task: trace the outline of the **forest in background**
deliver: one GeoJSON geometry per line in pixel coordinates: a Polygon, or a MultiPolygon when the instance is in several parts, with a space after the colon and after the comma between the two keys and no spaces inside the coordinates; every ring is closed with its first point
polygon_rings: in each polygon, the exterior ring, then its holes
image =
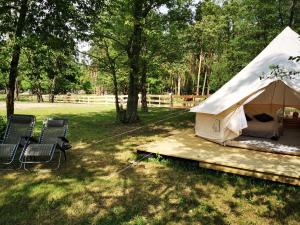
{"type": "MultiPolygon", "coordinates": [[[[39,0],[0,0],[0,90],[7,95],[8,115],[13,113],[13,102],[20,92],[29,92],[37,96],[37,101],[43,101],[42,94],[49,94],[51,102],[56,94],[77,93],[114,94],[116,98],[116,108],[119,119],[124,122],[134,122],[138,120],[137,109],[137,97],[140,92],[144,100],[147,93],[156,94],[166,93],[208,95],[214,92],[251,61],[279,33],[288,25],[298,33],[300,29],[300,3],[296,0],[206,0],[202,1],[182,0],[89,0],[85,1],[73,0],[39,0]],[[119,108],[117,94],[129,94],[126,110],[119,108]],[[83,42],[89,43],[90,48],[87,52],[77,47],[83,42]]],[[[148,110],[145,100],[142,109],[148,110]]]]}

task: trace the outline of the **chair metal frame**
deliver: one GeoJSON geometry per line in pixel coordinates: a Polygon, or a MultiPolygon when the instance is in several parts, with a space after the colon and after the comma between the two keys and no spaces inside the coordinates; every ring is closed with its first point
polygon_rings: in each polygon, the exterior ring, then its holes
{"type": "Polygon", "coordinates": [[[63,149],[61,145],[60,147],[58,141],[61,140],[64,142],[69,142],[66,138],[67,133],[68,129],[68,121],[67,119],[59,118],[48,118],[43,124],[42,130],[38,139],[37,144],[42,144],[45,132],[45,131],[48,127],[48,122],[52,120],[63,120],[64,122],[63,126],[61,127],[64,129],[63,134],[62,136],[58,136],[56,137],[57,139],[56,143],[53,143],[50,152],[50,158],[47,160],[42,160],[38,161],[34,160],[28,161],[26,156],[25,155],[28,146],[29,147],[30,146],[30,142],[25,146],[24,147],[19,158],[19,160],[21,164],[25,170],[29,170],[26,168],[26,164],[46,164],[51,162],[57,149],[59,150],[59,156],[58,163],[54,170],[60,169],[59,168],[61,164],[61,154],[63,151],[65,160],[66,162],[66,156],[65,149],[63,149]]]}
{"type": "MultiPolygon", "coordinates": [[[[13,151],[12,149],[12,154],[8,161],[0,162],[0,164],[5,165],[10,165],[14,162],[17,151],[19,148],[19,147],[23,145],[25,147],[28,143],[32,135],[34,127],[36,121],[35,116],[31,115],[17,114],[15,114],[10,116],[7,124],[3,138],[4,139],[0,141],[0,145],[5,144],[7,143],[5,143],[9,136],[11,132],[11,128],[13,121],[14,118],[18,118],[25,117],[29,118],[32,121],[28,124],[30,124],[28,131],[28,135],[26,136],[20,136],[18,141],[15,145],[13,151]],[[24,144],[21,143],[24,142],[24,144]]],[[[7,168],[5,169],[1,168],[0,170],[12,170],[7,168]]],[[[20,166],[16,169],[20,169],[22,165],[20,163],[20,166]]]]}

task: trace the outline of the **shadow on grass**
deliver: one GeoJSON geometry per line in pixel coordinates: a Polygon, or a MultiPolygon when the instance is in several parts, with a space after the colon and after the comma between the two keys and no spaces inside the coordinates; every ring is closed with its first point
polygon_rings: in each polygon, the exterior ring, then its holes
{"type": "Polygon", "coordinates": [[[268,223],[275,220],[282,224],[296,221],[300,219],[300,188],[249,178],[199,168],[197,162],[159,157],[149,159],[119,174],[114,173],[126,167],[133,158],[132,151],[137,146],[168,135],[168,132],[174,129],[185,129],[193,126],[194,115],[187,113],[173,119],[138,130],[132,133],[115,137],[114,136],[126,131],[137,128],[146,124],[167,117],[171,112],[165,109],[156,109],[148,114],[141,114],[142,123],[131,125],[116,124],[114,120],[115,115],[113,111],[85,113],[52,113],[45,115],[39,115],[37,126],[41,128],[41,120],[46,117],[67,117],[70,121],[70,132],[69,136],[74,148],[68,152],[68,160],[60,170],[45,173],[39,172],[5,172],[1,174],[0,189],[4,190],[0,194],[0,202],[1,224],[164,224],[168,223],[187,224],[222,224],[247,222],[268,223]],[[256,207],[260,210],[251,212],[256,207]]]}

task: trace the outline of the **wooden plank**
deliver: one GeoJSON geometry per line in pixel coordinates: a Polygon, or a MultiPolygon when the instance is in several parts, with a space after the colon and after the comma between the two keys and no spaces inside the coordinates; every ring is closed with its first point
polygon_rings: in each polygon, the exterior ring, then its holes
{"type": "Polygon", "coordinates": [[[225,167],[228,172],[232,171],[232,172],[240,170],[246,175],[258,177],[260,176],[272,180],[282,182],[286,179],[286,183],[294,184],[293,182],[298,183],[300,178],[300,156],[295,156],[270,153],[223,146],[203,139],[195,136],[193,130],[187,130],[183,132],[180,131],[160,141],[154,142],[140,147],[140,150],[153,153],[186,159],[198,161],[202,163],[202,165],[213,165],[216,169],[225,167]]]}
{"type": "Polygon", "coordinates": [[[295,178],[286,176],[269,173],[265,173],[248,170],[243,169],[239,168],[231,167],[215,164],[207,163],[203,162],[199,162],[199,166],[203,168],[216,170],[229,173],[245,176],[248,176],[266,180],[269,180],[288,184],[300,186],[300,179],[295,178]]]}

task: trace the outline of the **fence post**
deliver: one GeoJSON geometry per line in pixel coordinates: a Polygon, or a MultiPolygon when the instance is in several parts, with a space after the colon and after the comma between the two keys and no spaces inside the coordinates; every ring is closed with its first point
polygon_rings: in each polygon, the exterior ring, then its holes
{"type": "Polygon", "coordinates": [[[159,108],[161,105],[161,95],[159,95],[159,108]]]}

